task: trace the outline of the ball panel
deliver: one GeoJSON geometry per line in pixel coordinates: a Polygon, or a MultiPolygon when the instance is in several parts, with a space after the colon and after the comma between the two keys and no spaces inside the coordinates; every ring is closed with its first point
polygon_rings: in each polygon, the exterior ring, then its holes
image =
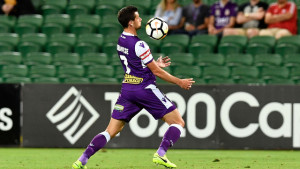
{"type": "Polygon", "coordinates": [[[166,35],[168,31],[168,26],[166,22],[162,19],[157,17],[153,18],[151,18],[147,23],[146,27],[146,31],[147,35],[149,35],[150,38],[158,40],[161,39],[163,39],[166,35]]]}

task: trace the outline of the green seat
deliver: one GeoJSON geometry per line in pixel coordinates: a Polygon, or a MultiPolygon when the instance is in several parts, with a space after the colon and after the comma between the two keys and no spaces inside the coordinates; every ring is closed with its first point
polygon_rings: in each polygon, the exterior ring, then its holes
{"type": "Polygon", "coordinates": [[[225,56],[233,54],[242,53],[242,48],[238,45],[231,43],[222,43],[224,44],[220,44],[218,47],[218,53],[220,53],[224,55],[225,56]]]}
{"type": "Polygon", "coordinates": [[[14,33],[0,33],[0,52],[13,51],[17,45],[19,41],[19,35],[14,33]]]}
{"type": "Polygon", "coordinates": [[[271,36],[255,36],[251,38],[250,37],[248,44],[248,45],[257,44],[261,44],[266,46],[271,49],[270,50],[271,52],[272,48],[274,48],[276,41],[275,37],[271,36]]]}
{"type": "Polygon", "coordinates": [[[232,69],[232,71],[231,75],[233,79],[240,81],[241,79],[245,79],[246,78],[251,79],[249,78],[255,79],[259,78],[259,75],[260,73],[258,68],[254,66],[237,66],[232,69]]]}
{"type": "Polygon", "coordinates": [[[29,53],[34,52],[38,52],[42,51],[41,46],[40,46],[37,44],[28,42],[24,42],[18,46],[18,52],[22,53],[23,56],[25,56],[29,53]]]}
{"type": "Polygon", "coordinates": [[[33,25],[25,23],[21,23],[15,26],[15,28],[14,32],[15,32],[19,35],[21,36],[25,34],[33,33],[37,33],[38,31],[37,27],[36,27],[33,25]]]}
{"type": "Polygon", "coordinates": [[[126,6],[131,5],[132,5],[136,6],[141,14],[148,14],[150,11],[151,4],[151,0],[142,0],[144,1],[136,0],[125,0],[125,4],[126,6]]]}
{"type": "Polygon", "coordinates": [[[102,49],[104,53],[105,53],[109,56],[107,57],[112,57],[112,55],[117,54],[116,45],[118,44],[112,43],[106,43],[108,44],[104,44],[102,49]]]}
{"type": "Polygon", "coordinates": [[[92,65],[90,66],[89,66],[87,71],[87,75],[89,78],[104,77],[114,77],[115,71],[114,72],[114,67],[110,65],[92,65]]]}
{"type": "Polygon", "coordinates": [[[107,15],[114,14],[116,15],[118,12],[118,8],[117,8],[114,6],[102,4],[103,5],[98,5],[95,10],[95,14],[100,15],[98,16],[103,17],[107,15]]]}
{"type": "Polygon", "coordinates": [[[148,45],[151,51],[151,53],[155,53],[159,52],[160,48],[161,42],[160,40],[156,40],[152,39],[147,35],[148,36],[141,39],[144,40],[148,45]]]}
{"type": "Polygon", "coordinates": [[[213,35],[196,35],[194,36],[193,36],[191,40],[190,47],[194,46],[198,46],[202,48],[203,50],[204,48],[204,52],[210,51],[209,52],[209,53],[213,53],[215,51],[217,44],[218,40],[217,36],[213,35]]]}
{"type": "Polygon", "coordinates": [[[154,59],[155,60],[156,60],[160,57],[164,58],[166,55],[162,53],[151,53],[154,59]]]}
{"type": "Polygon", "coordinates": [[[190,45],[189,44],[188,51],[188,52],[193,54],[195,57],[199,54],[202,53],[200,54],[207,53],[212,53],[214,52],[212,47],[206,44],[200,43],[195,43],[190,45]]]}
{"type": "Polygon", "coordinates": [[[122,81],[124,77],[125,72],[124,71],[123,67],[121,66],[117,66],[113,68],[115,69],[114,70],[115,72],[113,77],[118,79],[118,81],[122,81]]]}
{"type": "Polygon", "coordinates": [[[117,66],[122,65],[118,54],[114,54],[111,56],[108,55],[109,61],[109,65],[117,66]]]}
{"type": "Polygon", "coordinates": [[[12,16],[4,15],[0,15],[0,31],[1,29],[0,33],[8,33],[12,31],[15,25],[17,20],[16,17],[12,16]]]}
{"type": "Polygon", "coordinates": [[[14,65],[10,64],[12,65],[4,65],[2,68],[2,77],[6,78],[11,77],[27,77],[28,73],[28,70],[27,66],[23,65],[14,65]]]}
{"type": "Polygon", "coordinates": [[[200,54],[197,56],[196,57],[195,61],[197,65],[202,66],[200,67],[213,66],[211,65],[219,66],[224,65],[225,59],[224,55],[220,54],[208,53],[203,53],[205,54],[200,54]]]}
{"type": "Polygon", "coordinates": [[[112,23],[105,23],[101,24],[98,31],[99,33],[104,35],[105,36],[109,36],[113,34],[118,34],[122,33],[123,29],[121,25],[120,24],[112,23]]]}
{"type": "Polygon", "coordinates": [[[300,65],[300,54],[298,53],[296,54],[289,54],[285,56],[287,57],[284,57],[284,62],[283,62],[285,66],[290,68],[295,67],[299,67],[300,65]]]}
{"type": "Polygon", "coordinates": [[[291,79],[295,80],[299,82],[300,78],[300,67],[293,67],[291,70],[290,75],[291,79]]]}
{"type": "Polygon", "coordinates": [[[209,67],[204,67],[203,72],[203,78],[207,80],[209,80],[215,78],[221,78],[225,79],[229,77],[230,75],[230,69],[228,67],[222,66],[207,66],[209,67]]]}
{"type": "Polygon", "coordinates": [[[244,65],[245,66],[251,66],[253,63],[253,59],[252,55],[248,54],[230,54],[232,55],[228,55],[225,60],[226,65],[230,67],[240,66],[244,65]]]}
{"type": "Polygon", "coordinates": [[[194,61],[194,56],[190,53],[173,53],[174,54],[170,54],[169,58],[170,56],[171,60],[172,64],[171,64],[172,66],[181,65],[193,65],[194,61]]]}
{"type": "Polygon", "coordinates": [[[59,14],[64,12],[66,7],[67,7],[67,0],[48,0],[46,1],[45,1],[41,8],[43,15],[44,16],[51,14],[59,14]]]}
{"type": "Polygon", "coordinates": [[[199,68],[201,67],[195,66],[187,66],[181,65],[183,66],[178,66],[174,67],[174,68],[173,72],[174,76],[181,78],[200,78],[202,73],[201,69],[199,68]]]}
{"type": "Polygon", "coordinates": [[[66,13],[73,19],[78,15],[84,14],[88,14],[90,13],[88,9],[84,6],[80,5],[69,5],[66,10],[66,13]]]}
{"type": "Polygon", "coordinates": [[[289,78],[290,72],[289,74],[289,69],[285,67],[274,66],[270,66],[268,67],[264,67],[262,70],[261,75],[263,79],[267,80],[275,78],[285,78],[285,79],[289,78]]]}
{"type": "Polygon", "coordinates": [[[228,36],[223,36],[220,42],[220,45],[230,43],[228,44],[233,44],[238,45],[241,49],[242,50],[246,47],[248,40],[249,39],[245,36],[237,35],[230,35],[228,36]]]}
{"type": "Polygon", "coordinates": [[[53,15],[49,15],[45,16],[44,23],[44,27],[49,24],[54,24],[62,26],[64,29],[64,31],[68,29],[66,28],[69,28],[71,21],[70,15],[66,14],[51,14],[53,15]]]}
{"type": "Polygon", "coordinates": [[[267,83],[269,84],[278,85],[294,85],[295,83],[296,82],[292,79],[278,78],[271,78],[273,79],[269,79],[267,83]]]}
{"type": "Polygon", "coordinates": [[[63,82],[66,83],[72,83],[75,84],[73,83],[78,84],[86,84],[90,83],[90,80],[88,78],[82,77],[67,77],[69,78],[65,78],[63,82]]]}
{"type": "Polygon", "coordinates": [[[247,77],[240,79],[238,82],[238,84],[256,84],[254,85],[261,84],[266,84],[266,83],[263,79],[257,78],[245,78],[247,77]]]}
{"type": "Polygon", "coordinates": [[[16,65],[21,64],[22,60],[22,57],[20,53],[18,52],[0,52],[0,65],[7,65],[14,64],[16,65]]]}
{"type": "Polygon", "coordinates": [[[275,53],[282,55],[280,56],[285,56],[289,54],[292,54],[299,53],[299,48],[300,46],[298,46],[291,44],[278,44],[275,48],[275,53]]]}
{"type": "Polygon", "coordinates": [[[33,52],[38,52],[43,50],[45,45],[46,45],[47,39],[46,35],[44,34],[38,33],[34,33],[36,34],[27,34],[23,35],[18,46],[18,51],[22,53],[23,56],[26,56],[28,53],[33,52]]]}
{"type": "Polygon", "coordinates": [[[85,53],[89,53],[101,51],[100,50],[103,44],[104,39],[102,35],[100,34],[81,34],[83,35],[79,35],[77,39],[77,44],[75,46],[75,52],[81,54],[79,55],[83,55],[85,53]]]}
{"type": "Polygon", "coordinates": [[[96,77],[98,78],[94,78],[92,81],[92,83],[101,84],[119,84],[119,82],[117,78],[113,78],[103,77],[96,77]]]}
{"type": "Polygon", "coordinates": [[[103,45],[106,44],[110,43],[114,43],[116,46],[118,42],[118,40],[120,36],[119,34],[115,34],[117,35],[105,36],[104,35],[104,40],[103,45]]]}
{"type": "Polygon", "coordinates": [[[270,66],[281,66],[281,65],[283,61],[282,62],[282,57],[278,54],[259,54],[255,56],[254,57],[254,64],[259,67],[270,66]]]}
{"type": "Polygon", "coordinates": [[[80,6],[86,8],[88,14],[89,13],[94,10],[92,9],[94,8],[96,3],[95,0],[83,0],[85,1],[79,0],[71,0],[68,5],[69,5],[68,8],[75,6],[80,6]]]}
{"type": "Polygon", "coordinates": [[[93,33],[94,31],[93,27],[87,24],[83,23],[76,23],[72,25],[70,29],[71,29],[70,32],[78,36],[78,35],[85,34],[93,33]]]}
{"type": "Polygon", "coordinates": [[[73,47],[75,44],[76,40],[76,36],[73,34],[69,34],[66,33],[62,34],[53,34],[50,38],[49,43],[48,43],[46,51],[51,53],[52,54],[66,52],[70,52],[73,47]]]}
{"type": "Polygon", "coordinates": [[[36,77],[38,78],[33,78],[33,82],[36,83],[41,83],[52,84],[52,83],[56,84],[60,83],[60,82],[59,78],[55,77],[36,77]]]}
{"type": "Polygon", "coordinates": [[[176,44],[180,45],[183,49],[185,51],[189,44],[190,39],[188,35],[182,34],[176,34],[174,35],[169,35],[165,37],[162,41],[162,44],[163,46],[169,44],[176,44]]]}
{"type": "Polygon", "coordinates": [[[118,9],[122,9],[120,8],[124,7],[124,0],[112,0],[114,1],[110,0],[100,0],[96,1],[96,6],[101,5],[105,5],[112,6],[118,9]]]}
{"type": "Polygon", "coordinates": [[[31,83],[31,79],[27,77],[8,77],[5,79],[5,83],[31,83]]]}
{"type": "Polygon", "coordinates": [[[31,66],[32,65],[47,65],[52,63],[52,57],[50,53],[42,52],[30,52],[32,53],[28,53],[23,59],[24,64],[31,66]]]}
{"type": "Polygon", "coordinates": [[[81,65],[61,65],[60,67],[59,65],[58,72],[58,77],[60,78],[77,77],[83,77],[85,73],[84,67],[81,65]]]}
{"type": "Polygon", "coordinates": [[[174,43],[166,43],[168,44],[163,44],[160,49],[161,53],[163,53],[167,55],[168,55],[176,53],[183,53],[185,52],[185,48],[182,45],[174,43]]]}
{"type": "Polygon", "coordinates": [[[17,23],[16,27],[17,26],[20,24],[27,24],[32,25],[36,27],[37,27],[37,29],[41,27],[43,23],[43,16],[38,14],[33,14],[35,15],[23,15],[19,16],[18,21],[17,19],[17,23]]]}
{"type": "Polygon", "coordinates": [[[85,15],[81,14],[83,15],[78,15],[74,18],[73,23],[74,24],[83,24],[91,26],[93,31],[95,31],[98,26],[99,26],[101,22],[101,18],[97,15],[85,15]]]}
{"type": "Polygon", "coordinates": [[[42,33],[46,34],[48,37],[49,37],[54,34],[59,33],[64,33],[64,27],[55,23],[49,23],[42,26],[42,33]]]}
{"type": "Polygon", "coordinates": [[[30,67],[30,69],[29,73],[30,77],[34,78],[43,77],[55,77],[57,72],[56,71],[56,67],[53,65],[34,65],[30,67]]]}
{"type": "Polygon", "coordinates": [[[75,53],[58,53],[53,56],[53,64],[58,66],[61,65],[75,65],[79,64],[80,58],[79,54],[75,53]]]}
{"type": "Polygon", "coordinates": [[[89,66],[92,65],[107,65],[108,63],[108,58],[107,54],[103,53],[84,53],[81,58],[81,62],[80,60],[81,65],[89,66]]]}
{"type": "Polygon", "coordinates": [[[258,54],[262,54],[271,53],[272,51],[272,49],[266,45],[262,44],[249,44],[246,49],[246,53],[249,54],[253,55],[253,56],[258,54]]]}
{"type": "Polygon", "coordinates": [[[236,82],[232,79],[225,78],[213,77],[214,78],[207,79],[206,83],[209,84],[217,85],[222,84],[235,84],[236,82]]]}

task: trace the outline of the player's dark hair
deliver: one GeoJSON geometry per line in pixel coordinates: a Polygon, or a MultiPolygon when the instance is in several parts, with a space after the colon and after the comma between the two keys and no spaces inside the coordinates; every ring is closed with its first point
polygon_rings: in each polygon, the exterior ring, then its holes
{"type": "Polygon", "coordinates": [[[137,7],[133,6],[129,6],[122,8],[118,13],[118,19],[119,23],[124,27],[122,28],[127,28],[128,26],[129,21],[134,21],[135,19],[135,12],[139,11],[138,10],[137,7]]]}

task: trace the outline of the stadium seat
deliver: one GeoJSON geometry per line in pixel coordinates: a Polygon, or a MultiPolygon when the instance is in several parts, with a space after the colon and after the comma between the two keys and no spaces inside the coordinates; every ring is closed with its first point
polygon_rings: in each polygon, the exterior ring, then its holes
{"type": "Polygon", "coordinates": [[[168,56],[171,58],[172,65],[171,63],[172,66],[183,65],[193,65],[194,63],[194,56],[190,53],[173,53],[168,56]]]}
{"type": "Polygon", "coordinates": [[[88,78],[82,77],[67,77],[69,78],[65,78],[63,81],[63,83],[72,83],[75,84],[73,83],[78,84],[86,84],[90,83],[90,80],[88,78]]]}
{"type": "Polygon", "coordinates": [[[4,65],[2,68],[2,77],[6,78],[11,77],[27,77],[28,73],[28,69],[26,65],[15,65],[9,64],[11,65],[4,65]]]}
{"type": "Polygon", "coordinates": [[[295,67],[300,67],[300,54],[298,53],[296,54],[289,54],[285,56],[287,57],[284,57],[284,62],[283,62],[285,66],[286,67],[290,68],[295,67]]]}
{"type": "Polygon", "coordinates": [[[246,78],[247,79],[255,79],[259,78],[260,73],[258,68],[254,66],[237,66],[232,69],[232,73],[231,74],[232,78],[238,81],[239,81],[246,78]]]}
{"type": "Polygon", "coordinates": [[[12,32],[13,29],[15,25],[17,20],[16,17],[12,16],[4,15],[0,15],[0,33],[7,33],[12,32]]]}
{"type": "Polygon", "coordinates": [[[58,72],[58,76],[59,78],[76,77],[83,77],[85,73],[84,67],[81,65],[61,65],[60,67],[59,65],[58,72]]]}
{"type": "Polygon", "coordinates": [[[52,63],[52,57],[50,53],[42,52],[32,52],[30,53],[29,53],[24,57],[23,58],[24,65],[25,64],[29,66],[34,65],[48,65],[52,63]]]}
{"type": "Polygon", "coordinates": [[[92,83],[101,84],[101,83],[104,84],[119,84],[118,79],[116,78],[100,77],[99,77],[92,79],[92,83]]]}
{"type": "Polygon", "coordinates": [[[112,57],[112,55],[117,54],[116,45],[115,43],[107,43],[103,45],[102,51],[108,55],[108,57],[112,57]]]}
{"type": "Polygon", "coordinates": [[[60,79],[56,77],[36,77],[38,78],[33,78],[33,82],[36,83],[43,83],[52,84],[52,83],[56,84],[60,83],[60,79]]]}
{"type": "Polygon", "coordinates": [[[270,53],[272,52],[271,48],[263,44],[249,44],[246,48],[246,53],[249,54],[254,55],[252,56],[259,54],[263,54],[270,53]]]}
{"type": "Polygon", "coordinates": [[[47,36],[44,34],[40,33],[36,33],[34,34],[27,34],[23,35],[18,46],[18,51],[22,53],[23,56],[26,56],[28,53],[33,52],[38,52],[43,50],[46,44],[47,40],[47,36]]]}
{"type": "Polygon", "coordinates": [[[274,48],[276,41],[275,37],[271,36],[255,36],[251,38],[250,37],[248,44],[249,45],[256,44],[260,44],[264,45],[268,47],[271,52],[273,47],[274,48]]]}
{"type": "Polygon", "coordinates": [[[6,77],[4,82],[7,83],[31,83],[31,79],[27,77],[6,77]]]}
{"type": "Polygon", "coordinates": [[[238,79],[238,84],[256,84],[254,85],[261,84],[266,84],[266,83],[263,79],[257,78],[243,78],[239,80],[238,79]]]}
{"type": "Polygon", "coordinates": [[[230,75],[230,69],[228,67],[222,66],[207,66],[209,67],[204,67],[203,72],[203,78],[207,80],[213,79],[214,78],[218,78],[227,79],[230,75]]]}
{"type": "Polygon", "coordinates": [[[166,58],[166,55],[162,53],[151,53],[154,59],[155,60],[156,60],[160,57],[164,58],[165,56],[166,58]]]}
{"type": "Polygon", "coordinates": [[[163,44],[160,49],[160,52],[165,54],[166,55],[170,55],[176,53],[183,53],[185,52],[185,48],[182,45],[174,43],[166,43],[168,44],[163,44]]]}
{"type": "Polygon", "coordinates": [[[44,77],[56,77],[56,72],[57,74],[56,67],[53,65],[34,65],[30,67],[29,76],[33,78],[44,77]]]}
{"type": "Polygon", "coordinates": [[[268,84],[279,85],[294,85],[296,82],[292,79],[278,78],[271,78],[273,79],[269,79],[267,82],[268,84]]]}
{"type": "Polygon", "coordinates": [[[109,36],[113,34],[120,34],[123,30],[120,24],[112,23],[104,23],[100,25],[98,31],[99,33],[104,35],[105,36],[109,36]]]}
{"type": "Polygon", "coordinates": [[[182,46],[182,47],[184,50],[185,51],[189,44],[189,42],[190,40],[188,35],[182,34],[177,34],[173,35],[169,35],[165,37],[162,41],[162,44],[163,46],[169,44],[177,44],[181,46],[182,46]]]}
{"type": "MultiPolygon", "coordinates": [[[[61,26],[64,28],[64,33],[69,28],[71,21],[70,15],[66,14],[51,14],[53,15],[49,15],[45,16],[44,23],[43,27],[44,27],[49,24],[53,25],[54,24],[61,26]]],[[[58,31],[57,33],[59,33],[58,31]]]]}
{"type": "Polygon", "coordinates": [[[214,51],[212,47],[206,44],[202,43],[195,43],[190,45],[189,44],[188,51],[188,52],[193,54],[196,57],[198,54],[203,53],[201,54],[206,53],[213,53],[214,51]]]}
{"type": "Polygon", "coordinates": [[[75,44],[76,40],[76,36],[74,34],[70,34],[64,33],[66,34],[53,34],[50,38],[49,43],[48,43],[46,51],[52,54],[58,53],[69,52],[70,52],[73,47],[75,44]]]}
{"type": "Polygon", "coordinates": [[[64,33],[65,29],[64,31],[64,27],[55,23],[49,23],[42,26],[42,33],[46,34],[49,38],[52,34],[60,33],[64,33]]]}
{"type": "Polygon", "coordinates": [[[85,23],[74,23],[76,24],[72,24],[70,28],[70,32],[78,36],[82,34],[87,34],[94,33],[94,28],[92,26],[85,23]]]}
{"type": "Polygon", "coordinates": [[[53,56],[53,64],[57,66],[64,65],[75,65],[79,64],[80,58],[79,54],[75,53],[58,53],[53,56]]]}
{"type": "Polygon", "coordinates": [[[89,66],[87,71],[87,75],[89,78],[104,77],[114,77],[115,71],[114,72],[114,67],[110,65],[92,65],[90,66],[89,66]]]}
{"type": "Polygon", "coordinates": [[[173,72],[173,73],[176,77],[183,78],[200,78],[202,74],[202,72],[200,68],[201,67],[195,66],[191,66],[181,65],[183,66],[178,66],[174,67],[173,72]]]}
{"type": "Polygon", "coordinates": [[[251,66],[253,63],[253,59],[252,55],[248,54],[230,54],[232,55],[228,55],[225,60],[226,65],[230,67],[240,66],[244,65],[245,66],[251,66]]]}
{"type": "Polygon", "coordinates": [[[38,14],[33,14],[35,15],[23,15],[19,16],[18,21],[17,19],[17,23],[16,27],[17,26],[20,24],[28,24],[33,25],[38,28],[40,28],[42,26],[43,22],[43,16],[38,14]]]}
{"type": "Polygon", "coordinates": [[[17,52],[0,52],[0,65],[8,65],[13,64],[17,65],[21,64],[22,60],[22,58],[21,53],[17,52]]]}
{"type": "Polygon", "coordinates": [[[204,54],[198,54],[200,55],[196,56],[196,59],[195,60],[196,64],[202,67],[211,66],[213,65],[218,66],[224,65],[225,59],[224,55],[220,54],[208,53],[202,53],[204,54]]]}
{"type": "Polygon", "coordinates": [[[125,4],[126,6],[131,5],[132,5],[136,6],[141,14],[148,14],[150,11],[151,4],[151,0],[146,0],[140,1],[142,0],[125,0],[125,4]]]}
{"type": "Polygon", "coordinates": [[[110,5],[100,4],[102,5],[98,5],[95,10],[95,14],[99,15],[101,17],[105,17],[107,15],[114,14],[116,15],[118,11],[118,8],[114,6],[110,5]]]}
{"type": "Polygon", "coordinates": [[[274,66],[270,66],[268,67],[264,67],[262,70],[261,75],[263,79],[267,80],[275,78],[285,78],[285,79],[289,78],[290,73],[288,68],[284,67],[274,66]]]}
{"type": "Polygon", "coordinates": [[[80,5],[70,5],[68,6],[67,6],[66,10],[66,14],[67,14],[72,18],[70,19],[74,19],[77,16],[83,14],[88,14],[90,13],[88,9],[84,6],[80,5]]]}
{"type": "Polygon", "coordinates": [[[206,80],[206,83],[209,84],[213,85],[228,84],[235,84],[236,82],[232,79],[225,78],[213,77],[214,78],[210,78],[206,80]]]}
{"type": "Polygon", "coordinates": [[[292,54],[299,53],[299,48],[300,46],[298,46],[291,44],[285,44],[281,43],[283,44],[278,44],[275,48],[275,53],[279,54],[284,57],[285,56],[289,54],[292,54]]]}
{"type": "Polygon", "coordinates": [[[222,37],[219,45],[228,44],[228,43],[230,44],[234,44],[240,47],[242,52],[243,50],[246,46],[248,41],[248,38],[246,36],[234,35],[230,35],[228,36],[224,36],[222,37]]]}
{"type": "Polygon", "coordinates": [[[97,0],[96,2],[96,6],[102,5],[106,5],[116,7],[114,8],[121,9],[123,6],[124,8],[124,2],[125,4],[124,0],[112,0],[114,1],[110,0],[97,0]]]}
{"type": "Polygon", "coordinates": [[[101,22],[101,18],[97,15],[92,15],[88,14],[90,15],[78,15],[74,18],[73,23],[74,25],[79,24],[83,24],[88,25],[92,27],[92,31],[94,32],[98,26],[99,26],[101,22]]]}
{"type": "Polygon", "coordinates": [[[109,56],[111,55],[108,55],[109,61],[109,65],[117,66],[121,65],[121,62],[119,57],[118,54],[112,54],[114,55],[109,56]]]}
{"type": "Polygon", "coordinates": [[[255,56],[254,57],[254,64],[259,67],[270,66],[281,66],[281,65],[283,61],[282,62],[282,57],[278,54],[259,54],[255,56]]]}
{"type": "Polygon", "coordinates": [[[125,72],[124,71],[123,67],[121,66],[118,66],[114,67],[114,76],[113,77],[118,79],[118,81],[122,81],[124,77],[125,72]]]}
{"type": "Polygon", "coordinates": [[[19,35],[14,33],[0,33],[0,52],[11,51],[13,51],[19,42],[19,35]]]}
{"type": "Polygon", "coordinates": [[[92,65],[107,65],[108,63],[108,58],[107,54],[103,53],[84,53],[81,58],[81,62],[80,60],[81,65],[89,66],[92,65]]]}
{"type": "Polygon", "coordinates": [[[76,6],[84,7],[87,11],[87,13],[91,13],[92,10],[93,12],[93,7],[94,9],[96,3],[95,0],[83,0],[85,1],[79,0],[71,0],[68,5],[68,9],[73,7],[76,6]]]}
{"type": "Polygon", "coordinates": [[[205,49],[207,50],[203,50],[205,51],[209,50],[211,54],[212,53],[215,51],[217,44],[218,40],[217,36],[213,35],[196,35],[194,36],[193,36],[191,40],[190,47],[193,46],[198,46],[204,49],[205,49]]]}
{"type": "Polygon", "coordinates": [[[233,54],[242,53],[242,48],[238,45],[231,43],[222,43],[224,44],[220,44],[218,47],[218,53],[220,53],[224,55],[225,56],[233,54]]]}
{"type": "Polygon", "coordinates": [[[67,6],[67,0],[46,0],[48,1],[44,1],[44,3],[41,8],[43,16],[45,16],[51,14],[59,14],[64,13],[67,6]]]}

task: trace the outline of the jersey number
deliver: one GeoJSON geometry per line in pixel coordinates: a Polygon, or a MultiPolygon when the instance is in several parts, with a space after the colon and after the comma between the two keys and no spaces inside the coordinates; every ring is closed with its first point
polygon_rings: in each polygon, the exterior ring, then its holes
{"type": "Polygon", "coordinates": [[[120,55],[120,59],[125,62],[124,63],[124,64],[126,67],[126,74],[128,74],[132,71],[131,70],[128,66],[128,62],[126,57],[124,55],[120,55]]]}

